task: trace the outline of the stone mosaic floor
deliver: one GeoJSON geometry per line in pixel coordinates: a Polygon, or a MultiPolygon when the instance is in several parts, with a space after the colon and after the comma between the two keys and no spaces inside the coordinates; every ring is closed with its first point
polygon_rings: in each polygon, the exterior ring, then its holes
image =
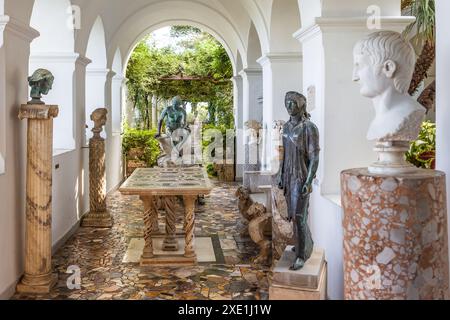
{"type": "Polygon", "coordinates": [[[54,269],[59,275],[59,282],[49,295],[35,296],[15,295],[13,299],[62,299],[85,300],[119,300],[123,299],[138,300],[264,300],[268,298],[268,270],[252,267],[250,263],[257,253],[256,247],[250,239],[240,238],[239,233],[240,217],[237,207],[237,201],[234,195],[238,185],[216,183],[212,194],[206,198],[206,205],[197,207],[196,236],[210,236],[220,239],[219,255],[223,255],[222,263],[202,264],[191,267],[141,267],[137,264],[123,264],[122,260],[132,238],[140,238],[143,234],[142,205],[137,197],[126,197],[117,192],[109,196],[108,205],[115,219],[115,226],[110,230],[80,229],[53,257],[54,269]],[[67,279],[72,275],[65,272],[69,266],[79,266],[81,271],[81,290],[70,290],[67,286],[67,279]]]}

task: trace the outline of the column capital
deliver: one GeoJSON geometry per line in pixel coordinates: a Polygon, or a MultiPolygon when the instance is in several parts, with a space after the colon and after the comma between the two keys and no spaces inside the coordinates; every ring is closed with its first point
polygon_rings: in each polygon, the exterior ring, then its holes
{"type": "Polygon", "coordinates": [[[107,78],[112,80],[117,74],[117,73],[109,69],[107,70],[109,70],[107,74],[107,78]]]}
{"type": "Polygon", "coordinates": [[[256,76],[262,75],[262,71],[263,72],[261,68],[257,68],[251,67],[253,68],[245,68],[239,72],[239,74],[241,77],[256,76]]]}
{"type": "Polygon", "coordinates": [[[308,26],[302,28],[293,34],[293,37],[303,43],[304,43],[322,33],[339,33],[346,32],[367,33],[385,30],[391,30],[401,32],[409,25],[415,21],[416,17],[402,16],[381,16],[380,21],[381,29],[375,29],[371,30],[368,26],[368,21],[370,21],[368,17],[318,17],[314,19],[314,23],[308,26]]]}
{"type": "Polygon", "coordinates": [[[34,104],[24,104],[20,106],[19,115],[19,119],[21,120],[25,119],[44,120],[55,118],[58,116],[59,110],[58,106],[54,105],[34,104]]]}
{"type": "Polygon", "coordinates": [[[302,61],[303,57],[302,53],[298,52],[275,52],[271,53],[267,53],[257,60],[258,63],[263,67],[269,64],[278,63],[293,63],[293,62],[297,63],[302,61]]]}
{"type": "Polygon", "coordinates": [[[86,74],[90,76],[105,77],[106,77],[110,74],[111,70],[110,69],[102,68],[89,68],[89,66],[86,70],[86,74]]]}
{"type": "Polygon", "coordinates": [[[82,67],[86,67],[90,64],[93,63],[91,62],[93,61],[88,58],[82,55],[79,55],[76,61],[76,64],[82,66],[82,67]]]}
{"type": "Polygon", "coordinates": [[[30,60],[33,62],[43,62],[64,63],[76,63],[80,56],[78,53],[68,52],[37,52],[39,53],[34,53],[30,56],[30,60]]]}
{"type": "Polygon", "coordinates": [[[115,74],[112,79],[112,81],[117,82],[123,83],[124,82],[128,79],[127,78],[119,74],[115,74]]]}
{"type": "MultiPolygon", "coordinates": [[[[27,42],[31,43],[31,41],[40,36],[39,32],[22,22],[6,15],[0,15],[0,32],[3,33],[8,32],[17,37],[27,42]]],[[[0,48],[3,44],[3,35],[0,35],[0,48]]]]}

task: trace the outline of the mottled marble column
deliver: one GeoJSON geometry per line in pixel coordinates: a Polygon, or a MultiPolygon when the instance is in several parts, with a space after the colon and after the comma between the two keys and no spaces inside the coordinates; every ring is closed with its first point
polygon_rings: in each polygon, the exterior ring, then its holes
{"type": "Polygon", "coordinates": [[[408,300],[443,299],[448,298],[449,282],[449,265],[445,173],[429,170],[418,170],[412,174],[393,176],[384,176],[369,173],[367,169],[354,169],[342,172],[342,201],[345,213],[344,222],[344,272],[345,298],[349,299],[408,300]]]}
{"type": "Polygon", "coordinates": [[[25,273],[17,287],[18,293],[48,293],[57,281],[57,276],[52,274],[52,202],[52,166],[53,144],[53,118],[58,116],[58,107],[47,105],[22,105],[19,114],[19,120],[28,119],[27,148],[27,170],[26,193],[26,222],[25,245],[25,273]]]}
{"type": "Polygon", "coordinates": [[[89,142],[89,180],[90,212],[83,218],[82,227],[109,228],[113,226],[113,220],[111,215],[108,211],[106,205],[106,176],[105,153],[105,139],[100,135],[106,122],[107,109],[102,108],[95,110],[91,116],[91,119],[95,124],[93,131],[94,135],[89,142]]]}

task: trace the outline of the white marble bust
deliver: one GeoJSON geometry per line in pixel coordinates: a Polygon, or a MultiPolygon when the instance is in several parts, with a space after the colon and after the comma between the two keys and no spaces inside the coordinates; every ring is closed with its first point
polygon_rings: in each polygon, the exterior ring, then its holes
{"type": "Polygon", "coordinates": [[[354,67],[353,80],[361,84],[361,95],[372,99],[376,112],[376,116],[370,126],[367,138],[372,141],[385,142],[397,141],[409,142],[416,139],[425,116],[426,109],[410,96],[408,92],[415,67],[416,57],[413,47],[399,33],[390,31],[382,31],[371,34],[357,44],[354,49],[354,67]]]}

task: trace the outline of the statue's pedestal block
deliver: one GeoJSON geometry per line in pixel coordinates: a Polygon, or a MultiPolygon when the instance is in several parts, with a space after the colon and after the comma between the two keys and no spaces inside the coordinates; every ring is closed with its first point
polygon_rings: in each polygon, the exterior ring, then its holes
{"type": "Polygon", "coordinates": [[[395,299],[408,300],[444,299],[448,297],[449,274],[446,193],[445,173],[431,170],[419,170],[410,174],[391,176],[371,174],[367,169],[354,169],[342,172],[342,201],[345,213],[344,222],[344,271],[345,299],[364,300],[368,299],[391,300],[395,299]]]}
{"type": "Polygon", "coordinates": [[[111,215],[108,211],[104,211],[106,212],[90,212],[84,216],[81,225],[82,227],[93,228],[111,228],[113,225],[113,219],[111,215]]]}
{"type": "Polygon", "coordinates": [[[292,250],[293,246],[288,246],[273,272],[273,278],[271,282],[269,296],[271,300],[326,300],[327,280],[327,271],[324,250],[315,248],[311,258],[307,261],[305,265],[301,270],[295,271],[289,270],[295,260],[296,256],[292,250]]]}

